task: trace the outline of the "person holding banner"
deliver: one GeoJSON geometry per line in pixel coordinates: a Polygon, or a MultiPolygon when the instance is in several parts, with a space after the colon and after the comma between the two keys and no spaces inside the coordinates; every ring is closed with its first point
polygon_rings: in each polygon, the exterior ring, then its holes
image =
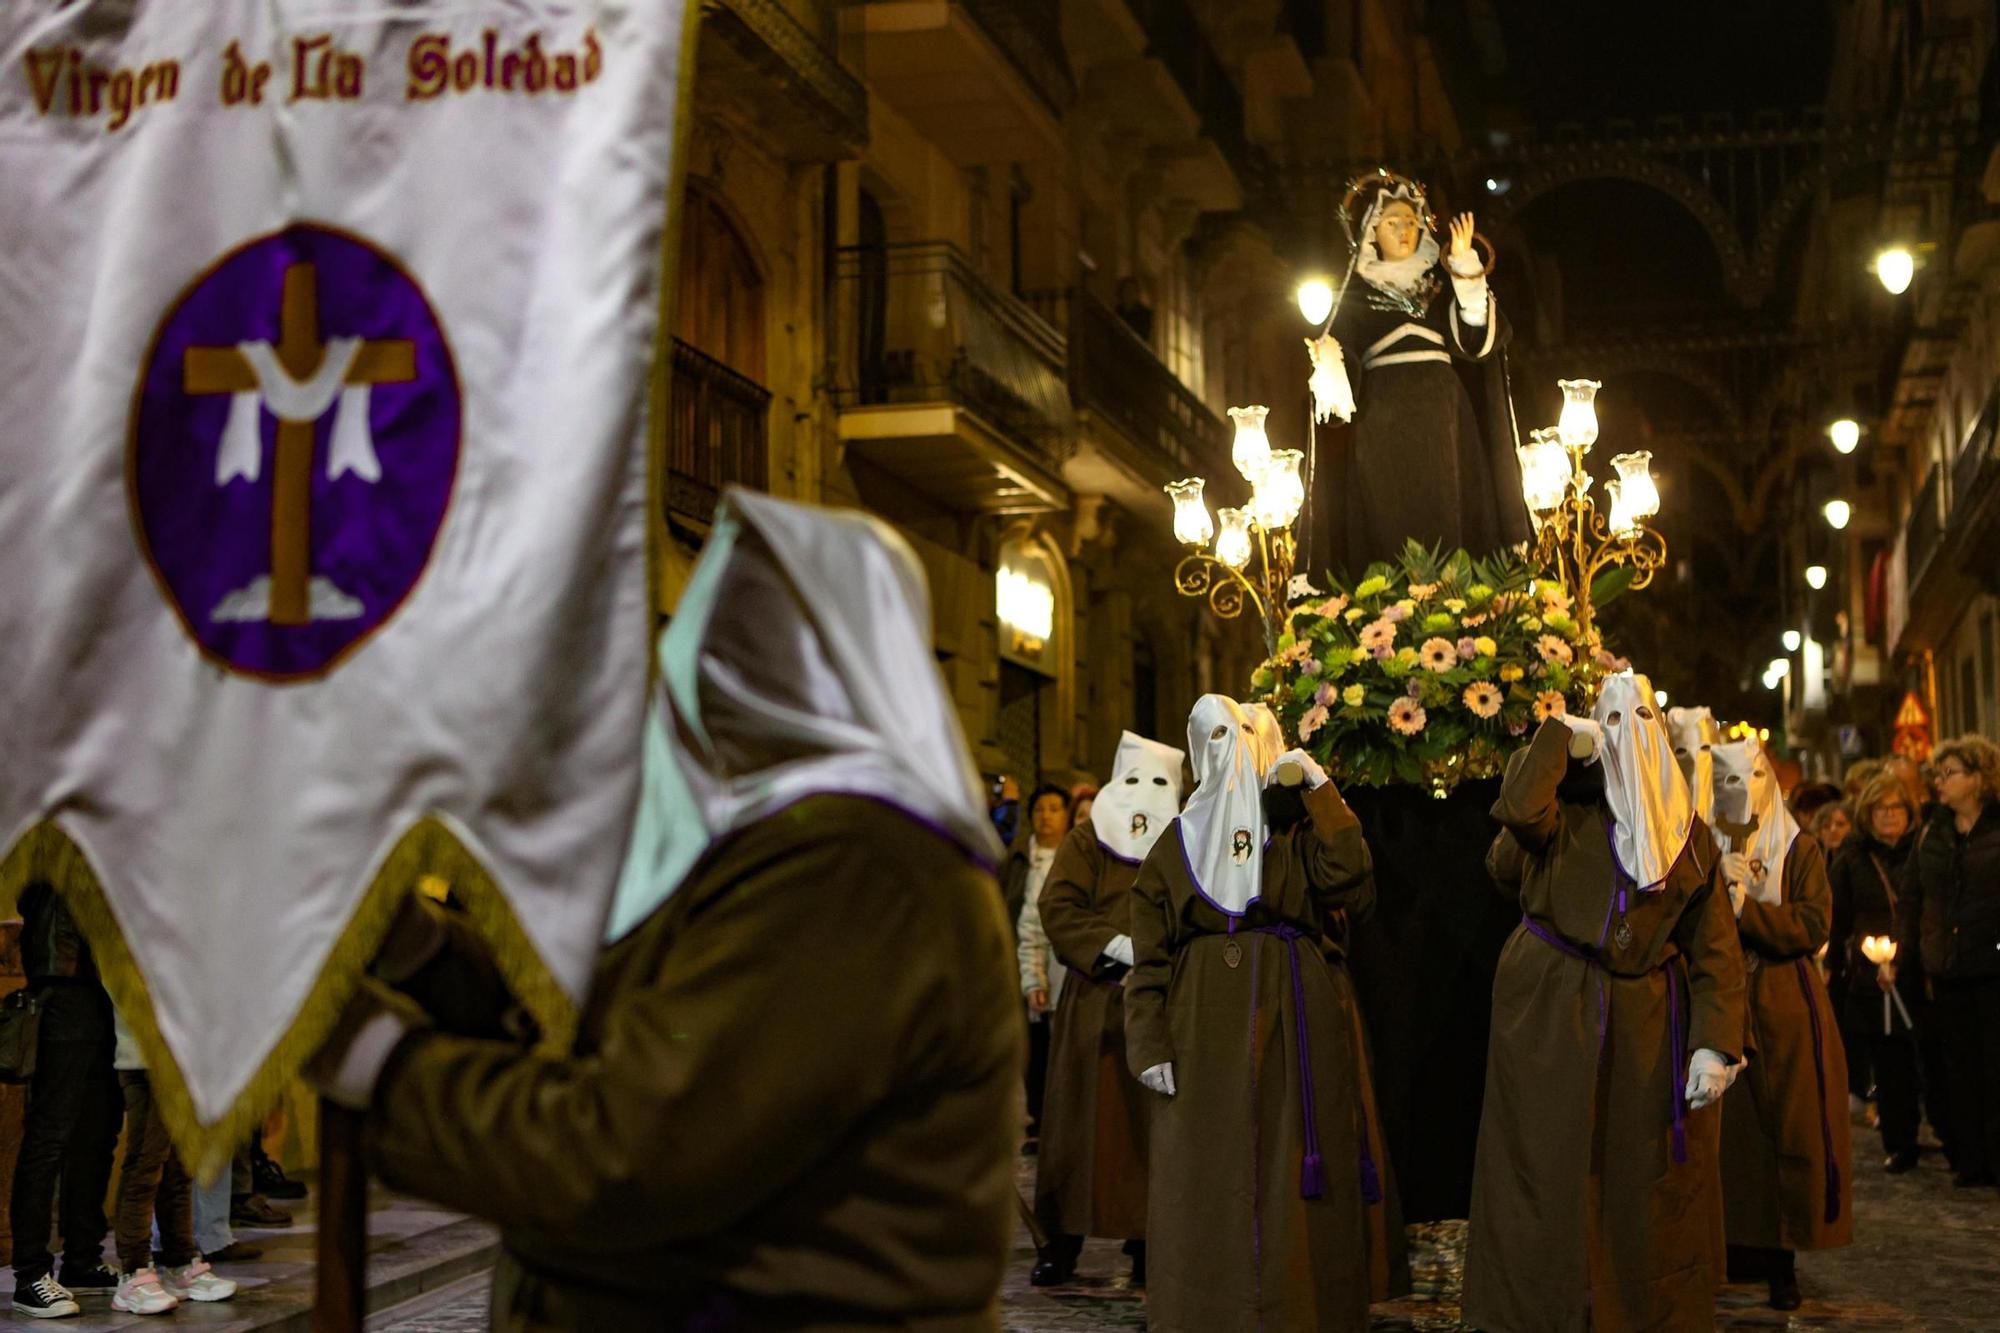
{"type": "Polygon", "coordinates": [[[1713,746],[1716,823],[1727,842],[1722,864],[1745,958],[1751,1046],[1756,1053],[1723,1113],[1722,1164],[1731,1279],[1767,1281],[1772,1308],[1797,1309],[1802,1301],[1795,1272],[1795,1251],[1850,1244],[1853,1230],[1846,1059],[1829,996],[1813,958],[1829,935],[1831,899],[1820,843],[1802,833],[1785,804],[1769,756],[1754,738],[1713,746]]]}
{"type": "Polygon", "coordinates": [[[1059,849],[1039,899],[1039,923],[1057,960],[1069,973],[1064,1001],[1054,1012],[1036,1189],[1036,1211],[1052,1239],[1030,1276],[1034,1286],[1054,1285],[1071,1276],[1085,1235],[1122,1239],[1131,1258],[1134,1286],[1146,1280],[1147,1101],[1125,1060],[1124,983],[1134,959],[1130,922],[1132,885],[1147,854],[1180,810],[1183,752],[1127,731],[1121,734],[1109,782],[1093,804],[1091,818],[1071,830],[1059,849]]]}
{"type": "Polygon", "coordinates": [[[1464,1302],[1465,1320],[1492,1333],[1579,1333],[1583,1330],[1708,1328],[1725,1266],[1717,1109],[1745,1036],[1743,965],[1714,839],[1694,811],[1649,680],[1628,672],[1607,676],[1590,719],[1549,716],[1526,748],[1512,756],[1492,815],[1502,826],[1487,859],[1495,884],[1519,897],[1523,920],[1505,947],[1496,972],[1489,1062],[1475,1168],[1464,1302]]]}
{"type": "Polygon", "coordinates": [[[1024,1032],[993,866],[1000,852],[964,738],[936,668],[924,576],[906,544],[878,520],[733,490],[661,644],[640,819],[574,1049],[560,1056],[426,1029],[395,996],[371,986],[314,1066],[330,1097],[367,1108],[379,1172],[390,1185],[499,1222],[506,1243],[491,1304],[496,1329],[852,1327],[991,1332],[1015,1217],[1011,1167],[1024,1032]]]}
{"type": "Polygon", "coordinates": [[[1332,914],[1373,901],[1372,865],[1358,820],[1316,761],[1298,749],[1275,756],[1276,766],[1297,765],[1309,821],[1280,833],[1268,828],[1262,802],[1267,767],[1274,767],[1248,710],[1226,696],[1209,694],[1196,701],[1187,728],[1197,789],[1172,827],[1151,849],[1136,879],[1130,925],[1135,962],[1125,988],[1126,1048],[1129,1069],[1154,1093],[1147,1218],[1149,1325],[1156,1333],[1366,1329],[1371,1288],[1368,1206],[1381,1195],[1381,1173],[1356,1075],[1361,1063],[1357,1024],[1321,944],[1332,914]]]}

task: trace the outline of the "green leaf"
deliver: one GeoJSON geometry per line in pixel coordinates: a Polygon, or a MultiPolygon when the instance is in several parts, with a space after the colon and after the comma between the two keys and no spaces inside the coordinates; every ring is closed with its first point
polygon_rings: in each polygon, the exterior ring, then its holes
{"type": "Polygon", "coordinates": [[[1615,565],[1599,574],[1592,582],[1591,599],[1593,606],[1600,609],[1630,589],[1638,571],[1629,565],[1615,565]]]}

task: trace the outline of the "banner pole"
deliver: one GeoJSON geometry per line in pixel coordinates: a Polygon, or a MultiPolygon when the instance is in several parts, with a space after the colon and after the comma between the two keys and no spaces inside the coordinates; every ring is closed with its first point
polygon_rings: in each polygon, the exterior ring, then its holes
{"type": "Polygon", "coordinates": [[[368,1172],[363,1134],[364,1116],[322,1098],[319,1110],[320,1183],[316,1245],[316,1288],[312,1324],[313,1333],[362,1333],[365,1313],[368,1172]]]}

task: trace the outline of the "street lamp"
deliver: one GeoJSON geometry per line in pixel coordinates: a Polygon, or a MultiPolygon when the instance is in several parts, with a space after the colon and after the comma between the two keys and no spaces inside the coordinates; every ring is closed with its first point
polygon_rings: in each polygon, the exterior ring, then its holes
{"type": "Polygon", "coordinates": [[[1879,252],[1874,262],[1874,271],[1882,285],[1891,295],[1900,295],[1908,289],[1913,278],[1916,258],[1907,247],[1893,246],[1879,252]]]}
{"type": "Polygon", "coordinates": [[[1827,502],[1823,507],[1822,512],[1827,523],[1836,530],[1843,530],[1847,527],[1852,515],[1852,507],[1846,500],[1837,498],[1827,502]]]}
{"type": "Polygon", "coordinates": [[[1302,282],[1297,289],[1296,298],[1301,313],[1307,323],[1316,327],[1324,326],[1332,312],[1335,296],[1333,286],[1323,277],[1313,277],[1302,282]]]}
{"type": "Polygon", "coordinates": [[[1802,636],[1800,631],[1796,629],[1786,629],[1781,636],[1783,645],[1788,652],[1797,652],[1802,644],[1802,636]]]}
{"type": "Polygon", "coordinates": [[[1842,417],[1831,422],[1826,431],[1834,450],[1843,455],[1852,454],[1858,446],[1861,434],[1861,428],[1858,422],[1851,418],[1842,417]]]}
{"type": "Polygon", "coordinates": [[[1827,581],[1828,573],[1825,566],[1816,564],[1806,566],[1804,573],[1804,578],[1809,587],[1814,590],[1823,589],[1827,581]]]}

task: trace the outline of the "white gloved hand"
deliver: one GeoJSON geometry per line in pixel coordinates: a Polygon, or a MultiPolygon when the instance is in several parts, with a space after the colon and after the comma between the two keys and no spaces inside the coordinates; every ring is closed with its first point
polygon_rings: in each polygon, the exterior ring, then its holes
{"type": "Polygon", "coordinates": [[[1720,1098],[1729,1085],[1728,1063],[1720,1053],[1708,1048],[1700,1048],[1691,1056],[1684,1096],[1689,1108],[1696,1110],[1703,1108],[1720,1098]]]}
{"type": "Polygon", "coordinates": [[[1139,1075],[1140,1082],[1150,1090],[1165,1096],[1172,1097],[1176,1092],[1172,1062],[1167,1062],[1150,1067],[1139,1075]]]}
{"type": "Polygon", "coordinates": [[[1129,967],[1134,965],[1135,957],[1132,942],[1128,934],[1120,934],[1113,937],[1102,949],[1102,955],[1129,967]]]}
{"type": "Polygon", "coordinates": [[[1279,756],[1272,766],[1270,779],[1282,785],[1303,785],[1309,790],[1314,790],[1325,784],[1329,780],[1324,768],[1311,756],[1301,749],[1292,749],[1279,756]]]}
{"type": "Polygon", "coordinates": [[[1747,894],[1747,890],[1754,877],[1751,862],[1747,855],[1737,852],[1724,852],[1721,861],[1721,868],[1725,878],[1733,911],[1740,917],[1747,894]]]}
{"type": "Polygon", "coordinates": [[[1751,1056],[1746,1052],[1743,1058],[1727,1068],[1725,1089],[1733,1087],[1735,1083],[1747,1069],[1751,1056]]]}
{"type": "Polygon", "coordinates": [[[1559,718],[1570,731],[1569,754],[1572,759],[1579,760],[1587,765],[1596,762],[1604,747],[1604,735],[1601,725],[1589,718],[1564,715],[1559,718]]]}

